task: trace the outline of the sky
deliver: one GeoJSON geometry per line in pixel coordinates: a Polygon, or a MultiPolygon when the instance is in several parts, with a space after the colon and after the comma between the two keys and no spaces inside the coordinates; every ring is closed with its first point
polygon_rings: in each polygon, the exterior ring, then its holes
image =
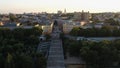
{"type": "Polygon", "coordinates": [[[91,13],[96,12],[120,12],[120,0],[0,0],[0,13],[22,13],[27,12],[25,13],[38,12],[42,12],[55,13],[59,10],[65,11],[64,10],[65,8],[67,12],[75,12],[73,11],[79,12],[83,10],[86,11],[93,12],[91,13]]]}

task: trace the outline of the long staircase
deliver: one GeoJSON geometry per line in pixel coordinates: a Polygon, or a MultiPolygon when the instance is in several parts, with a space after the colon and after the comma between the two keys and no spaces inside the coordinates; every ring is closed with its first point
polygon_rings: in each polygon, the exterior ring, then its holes
{"type": "Polygon", "coordinates": [[[52,36],[51,40],[52,38],[51,42],[50,51],[49,49],[49,54],[47,62],[47,68],[65,68],[64,57],[62,45],[62,41],[60,39],[60,34],[58,26],[55,26],[51,35],[52,36]]]}

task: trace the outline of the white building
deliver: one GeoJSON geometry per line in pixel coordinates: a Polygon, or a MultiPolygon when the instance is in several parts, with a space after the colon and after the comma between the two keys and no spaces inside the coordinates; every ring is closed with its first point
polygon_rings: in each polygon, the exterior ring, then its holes
{"type": "Polygon", "coordinates": [[[68,23],[64,23],[63,26],[63,32],[66,34],[70,32],[74,27],[80,27],[81,26],[80,22],[66,22],[68,23]]]}
{"type": "Polygon", "coordinates": [[[52,24],[44,25],[42,25],[43,34],[48,34],[52,32],[53,24],[52,22],[52,24]]]}

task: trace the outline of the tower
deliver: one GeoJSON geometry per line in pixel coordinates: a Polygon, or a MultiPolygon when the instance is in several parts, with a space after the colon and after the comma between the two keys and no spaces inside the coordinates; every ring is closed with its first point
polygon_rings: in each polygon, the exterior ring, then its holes
{"type": "Polygon", "coordinates": [[[82,9],[81,16],[81,21],[85,21],[88,22],[89,20],[89,10],[88,12],[84,12],[82,9]]]}
{"type": "Polygon", "coordinates": [[[64,14],[66,14],[66,9],[64,9],[64,14]]]}
{"type": "Polygon", "coordinates": [[[81,17],[81,21],[82,21],[86,20],[83,18],[85,18],[84,11],[85,10],[82,10],[81,17]]]}

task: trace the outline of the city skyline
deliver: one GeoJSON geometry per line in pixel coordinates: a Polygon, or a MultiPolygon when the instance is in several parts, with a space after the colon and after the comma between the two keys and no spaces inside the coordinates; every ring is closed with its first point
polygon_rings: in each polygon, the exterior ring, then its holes
{"type": "Polygon", "coordinates": [[[89,11],[93,13],[100,12],[120,12],[120,3],[119,5],[120,1],[118,0],[82,0],[84,1],[80,0],[1,0],[0,3],[0,13],[22,13],[27,12],[25,13],[38,12],[42,12],[55,13],[59,10],[65,11],[63,10],[66,9],[68,13],[69,12],[74,12],[74,11],[78,12],[83,10],[85,11],[89,11]]]}

